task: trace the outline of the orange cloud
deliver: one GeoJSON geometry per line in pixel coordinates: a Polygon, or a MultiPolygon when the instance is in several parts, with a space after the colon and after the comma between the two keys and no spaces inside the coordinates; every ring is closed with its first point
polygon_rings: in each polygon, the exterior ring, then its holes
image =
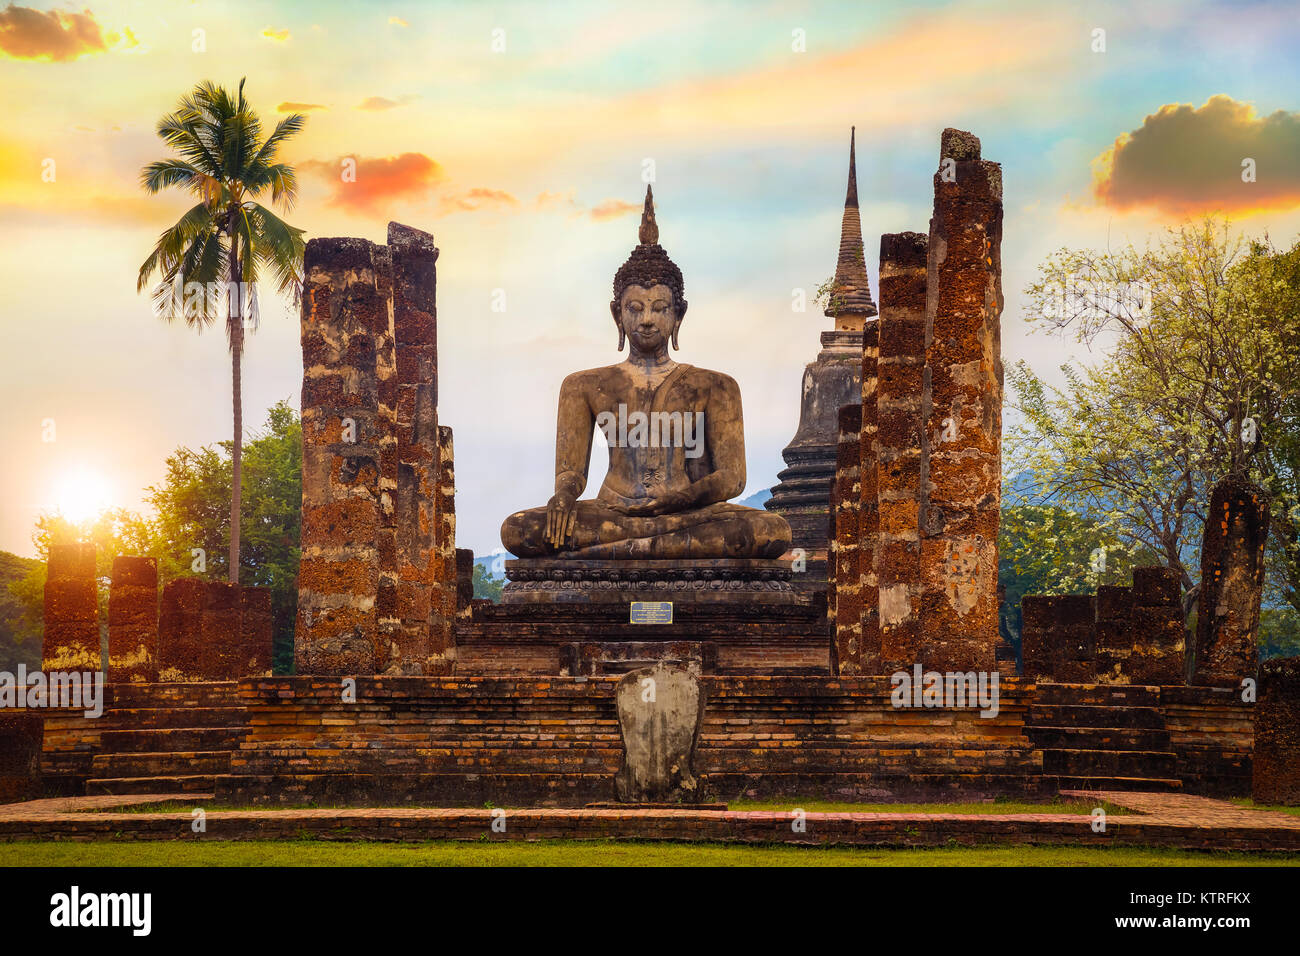
{"type": "Polygon", "coordinates": [[[105,52],[108,47],[100,27],[90,11],[82,13],[46,12],[11,4],[0,12],[0,50],[12,58],[66,62],[88,54],[105,52]]]}
{"type": "Polygon", "coordinates": [[[445,178],[443,167],[423,153],[409,152],[395,157],[342,157],[332,161],[310,160],[300,164],[300,168],[334,184],[329,203],[356,212],[377,212],[385,202],[419,200],[445,178]]]}
{"type": "Polygon", "coordinates": [[[595,221],[603,221],[620,217],[631,212],[638,212],[643,208],[641,204],[631,203],[616,199],[607,199],[591,209],[590,216],[595,221]]]}
{"type": "Polygon", "coordinates": [[[384,111],[408,104],[416,98],[414,96],[406,95],[394,100],[379,96],[370,96],[355,108],[359,110],[372,111],[384,111]]]}
{"type": "Polygon", "coordinates": [[[262,37],[279,42],[284,42],[290,38],[290,31],[287,29],[275,29],[268,27],[262,31],[262,37]]]}
{"type": "Polygon", "coordinates": [[[495,206],[507,206],[516,207],[520,204],[517,198],[505,191],[485,188],[472,188],[466,192],[442,197],[441,204],[443,213],[462,211],[476,211],[495,206]]]}
{"type": "Polygon", "coordinates": [[[328,110],[327,106],[320,104],[290,101],[285,101],[277,105],[276,110],[279,113],[304,112],[315,110],[328,110]]]}
{"type": "Polygon", "coordinates": [[[1300,113],[1279,110],[1266,117],[1259,117],[1252,106],[1225,95],[1215,95],[1199,108],[1186,104],[1168,104],[1146,117],[1140,129],[1121,134],[1110,148],[1094,160],[1094,195],[1105,206],[1120,209],[1151,207],[1179,216],[1213,210],[1238,213],[1300,206],[1300,113]]]}

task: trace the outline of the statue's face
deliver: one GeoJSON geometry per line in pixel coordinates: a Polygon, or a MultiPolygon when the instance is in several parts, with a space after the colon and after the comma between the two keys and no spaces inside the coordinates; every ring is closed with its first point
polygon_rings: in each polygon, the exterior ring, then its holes
{"type": "Polygon", "coordinates": [[[639,285],[631,285],[625,289],[620,301],[617,319],[635,349],[644,352],[653,352],[667,344],[681,321],[673,305],[672,291],[662,283],[647,289],[639,285]]]}

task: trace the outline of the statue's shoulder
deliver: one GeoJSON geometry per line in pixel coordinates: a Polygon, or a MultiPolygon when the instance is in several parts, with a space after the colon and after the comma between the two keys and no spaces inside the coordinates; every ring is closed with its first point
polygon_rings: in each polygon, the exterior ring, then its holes
{"type": "Polygon", "coordinates": [[[739,392],[738,384],[734,378],[724,373],[717,371],[690,365],[683,364],[680,380],[684,384],[688,383],[695,388],[707,390],[720,389],[731,392],[739,392]]]}
{"type": "Polygon", "coordinates": [[[562,390],[583,389],[607,380],[619,374],[617,365],[576,371],[567,375],[563,380],[561,386],[562,390]]]}

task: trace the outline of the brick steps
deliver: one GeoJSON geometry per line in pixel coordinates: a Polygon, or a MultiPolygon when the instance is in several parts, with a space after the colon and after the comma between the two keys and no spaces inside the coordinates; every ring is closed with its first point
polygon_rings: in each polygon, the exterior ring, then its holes
{"type": "Polygon", "coordinates": [[[1144,685],[1091,685],[1039,683],[1036,688],[1035,705],[1088,705],[1157,707],[1160,703],[1160,687],[1144,685]]]}
{"type": "Polygon", "coordinates": [[[237,748],[239,742],[246,734],[246,728],[241,726],[195,726],[176,728],[154,728],[104,731],[100,737],[101,747],[107,752],[123,754],[130,753],[230,750],[237,748]]]}
{"type": "Polygon", "coordinates": [[[1043,769],[1045,773],[1067,776],[1081,776],[1148,777],[1155,779],[1175,777],[1177,768],[1177,755],[1171,752],[1132,750],[1092,749],[1045,749],[1043,753],[1043,769]]]}
{"type": "Polygon", "coordinates": [[[1097,749],[1151,751],[1163,750],[1169,743],[1169,734],[1162,730],[1146,728],[1140,729],[1116,728],[1034,727],[1029,730],[1035,743],[1042,749],[1097,749]]]}
{"type": "Polygon", "coordinates": [[[1067,727],[1084,727],[1164,730],[1164,725],[1159,709],[1152,706],[1111,706],[1088,704],[1044,704],[1034,703],[1029,710],[1029,723],[1034,726],[1067,727]]]}
{"type": "Polygon", "coordinates": [[[231,756],[229,751],[183,752],[132,753],[102,753],[95,756],[92,765],[93,778],[102,779],[115,778],[160,777],[181,774],[208,774],[228,772],[231,756]]]}
{"type": "Polygon", "coordinates": [[[86,791],[88,795],[105,794],[132,794],[211,793],[216,787],[217,774],[199,774],[197,775],[172,775],[141,777],[90,778],[86,782],[86,791]]]}

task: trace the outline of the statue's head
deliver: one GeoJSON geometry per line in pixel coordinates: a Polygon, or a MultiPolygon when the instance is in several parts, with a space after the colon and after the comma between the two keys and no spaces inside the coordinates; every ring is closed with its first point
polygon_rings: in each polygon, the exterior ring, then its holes
{"type": "Polygon", "coordinates": [[[654,351],[669,340],[676,349],[678,331],[688,305],[683,296],[683,278],[680,270],[658,243],[658,230],[654,216],[652,191],[648,185],[639,236],[640,243],[616,273],[614,281],[614,298],[609,305],[619,333],[619,351],[623,350],[625,337],[629,337],[639,351],[654,351]]]}

